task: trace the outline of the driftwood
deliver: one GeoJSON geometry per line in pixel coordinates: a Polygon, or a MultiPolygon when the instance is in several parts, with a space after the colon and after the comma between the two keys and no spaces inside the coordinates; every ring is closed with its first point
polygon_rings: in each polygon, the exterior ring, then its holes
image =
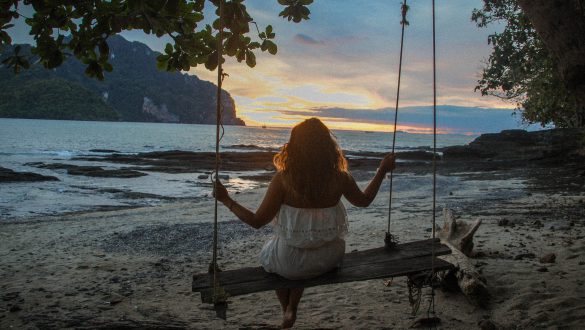
{"type": "Polygon", "coordinates": [[[445,208],[443,211],[444,221],[443,228],[437,233],[442,242],[447,242],[450,244],[467,257],[473,257],[473,249],[474,245],[473,240],[473,236],[481,224],[481,219],[477,219],[473,226],[463,221],[457,221],[454,216],[452,210],[445,208]]]}
{"type": "Polygon", "coordinates": [[[448,209],[443,209],[444,223],[443,228],[438,232],[438,236],[443,244],[447,245],[453,252],[449,255],[438,257],[454,265],[454,269],[448,271],[440,278],[444,286],[448,288],[458,287],[461,291],[475,303],[484,308],[489,299],[489,294],[485,280],[477,271],[469,258],[473,256],[473,236],[481,224],[481,220],[477,220],[473,225],[455,219],[452,211],[448,209]]]}

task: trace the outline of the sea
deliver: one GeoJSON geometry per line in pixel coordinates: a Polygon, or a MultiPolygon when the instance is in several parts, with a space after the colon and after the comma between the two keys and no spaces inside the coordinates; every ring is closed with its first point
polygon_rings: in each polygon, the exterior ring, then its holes
{"type": "MultiPolygon", "coordinates": [[[[211,186],[204,173],[188,173],[174,174],[151,172],[146,176],[135,178],[102,178],[68,175],[65,170],[36,168],[33,163],[61,163],[77,165],[96,165],[111,169],[127,166],[118,164],[75,160],[78,156],[103,156],[109,153],[134,154],[142,152],[175,150],[190,151],[215,151],[215,125],[118,122],[102,122],[20,119],[0,119],[0,166],[19,172],[31,172],[58,177],[59,181],[33,182],[0,182],[0,220],[24,219],[36,216],[105,209],[154,205],[192,198],[210,198],[211,186]],[[119,192],[144,194],[139,199],[119,192]]],[[[246,152],[260,150],[278,150],[289,138],[291,128],[271,128],[232,126],[225,126],[221,146],[221,151],[246,152]]],[[[387,152],[391,150],[392,132],[376,132],[335,130],[334,133],[342,149],[348,152],[387,152]]],[[[433,135],[398,132],[396,138],[396,151],[432,147],[433,135]]],[[[254,172],[230,172],[221,174],[227,175],[230,189],[240,191],[257,187],[258,182],[241,178],[254,172]]],[[[476,135],[440,134],[437,138],[437,147],[468,144],[476,135]]]]}

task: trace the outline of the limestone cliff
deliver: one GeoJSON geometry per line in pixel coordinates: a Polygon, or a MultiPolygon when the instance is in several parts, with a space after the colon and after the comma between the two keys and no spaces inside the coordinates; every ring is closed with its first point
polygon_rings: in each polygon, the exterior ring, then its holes
{"type": "MultiPolygon", "coordinates": [[[[88,120],[117,120],[111,114],[100,116],[79,116],[79,110],[94,107],[99,103],[100,107],[113,109],[119,121],[162,122],[171,122],[205,124],[215,124],[216,85],[189,74],[163,72],[156,69],[156,58],[158,54],[142,43],[129,41],[119,36],[109,38],[111,62],[114,68],[112,72],[106,73],[104,82],[84,76],[84,66],[74,59],[69,59],[61,66],[53,70],[47,70],[38,64],[16,75],[10,70],[4,67],[0,68],[0,83],[5,86],[0,103],[0,117],[13,117],[88,120]],[[52,104],[24,102],[23,100],[43,99],[43,95],[48,89],[42,87],[31,89],[26,86],[50,86],[55,84],[73,86],[65,93],[60,93],[60,99],[71,99],[71,95],[92,94],[92,97],[74,97],[75,102],[67,102],[70,112],[76,116],[69,116],[61,109],[58,117],[52,116],[52,104]]],[[[234,99],[227,92],[223,90],[223,123],[227,125],[246,125],[241,119],[237,118],[234,99]]],[[[30,46],[23,46],[21,53],[30,52],[30,46]]],[[[8,54],[13,50],[8,46],[3,53],[8,54]]],[[[56,99],[53,94],[50,99],[56,99]]],[[[0,54],[0,58],[7,55],[0,54]]]]}

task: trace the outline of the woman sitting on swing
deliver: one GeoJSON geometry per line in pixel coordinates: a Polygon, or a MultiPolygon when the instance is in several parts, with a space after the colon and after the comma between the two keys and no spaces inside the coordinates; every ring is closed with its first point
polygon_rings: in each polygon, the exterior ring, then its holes
{"type": "MultiPolygon", "coordinates": [[[[291,132],[290,140],[274,158],[277,171],[269,185],[261,205],[255,213],[249,210],[232,199],[223,185],[218,182],[216,193],[218,200],[228,207],[240,220],[255,228],[259,228],[272,221],[275,235],[265,244],[260,253],[260,263],[267,272],[276,273],[288,279],[305,279],[318,276],[334,269],[340,264],[345,252],[344,236],[347,232],[347,217],[345,208],[340,200],[343,195],[352,205],[363,207],[370,205],[377,193],[386,173],[393,170],[395,165],[395,156],[389,153],[382,161],[374,177],[363,193],[347,169],[347,162],[335,139],[328,128],[318,118],[310,118],[295,126],[291,132]]],[[[283,329],[292,327],[296,319],[297,310],[304,288],[276,289],[283,313],[283,329]]]]}

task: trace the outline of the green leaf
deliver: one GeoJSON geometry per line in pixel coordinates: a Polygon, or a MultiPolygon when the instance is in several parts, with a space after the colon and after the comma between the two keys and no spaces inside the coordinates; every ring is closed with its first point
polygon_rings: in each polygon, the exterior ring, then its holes
{"type": "Polygon", "coordinates": [[[246,55],[244,51],[240,50],[235,54],[237,55],[235,55],[238,62],[242,62],[245,59],[246,55]]]}
{"type": "Polygon", "coordinates": [[[4,31],[0,31],[0,44],[11,44],[12,42],[12,40],[8,33],[4,31]]]}
{"type": "Polygon", "coordinates": [[[109,47],[108,43],[104,40],[100,42],[98,48],[99,46],[100,56],[104,56],[107,57],[109,53],[109,47]]]}
{"type": "Polygon", "coordinates": [[[224,46],[226,50],[226,54],[229,56],[233,56],[240,47],[240,41],[237,35],[233,35],[228,38],[227,39],[224,45],[224,46]]]}
{"type": "Polygon", "coordinates": [[[87,67],[86,68],[85,73],[89,76],[99,78],[97,79],[102,80],[104,79],[103,72],[102,68],[97,61],[91,61],[87,67]]]}
{"type": "Polygon", "coordinates": [[[180,62],[182,70],[187,71],[191,70],[190,69],[190,66],[189,59],[186,55],[182,55],[180,58],[180,62]]]}
{"type": "Polygon", "coordinates": [[[267,39],[267,48],[268,52],[272,55],[276,55],[277,51],[277,45],[271,41],[268,41],[267,39]]]}
{"type": "Polygon", "coordinates": [[[164,8],[167,13],[173,15],[175,15],[179,13],[179,1],[177,0],[166,0],[166,3],[164,8]]]}
{"type": "Polygon", "coordinates": [[[265,35],[267,39],[273,39],[275,37],[275,33],[274,33],[271,25],[268,25],[266,29],[265,35]]]}
{"type": "Polygon", "coordinates": [[[173,45],[169,43],[167,43],[165,47],[165,53],[170,55],[171,54],[173,53],[173,45]]]}
{"type": "Polygon", "coordinates": [[[43,64],[44,64],[46,68],[50,69],[55,68],[61,65],[64,59],[63,54],[60,50],[57,49],[52,51],[51,52],[47,57],[46,60],[43,64]]]}
{"type": "Polygon", "coordinates": [[[112,72],[113,70],[113,66],[108,62],[104,62],[103,65],[104,70],[108,72],[112,72]]]}
{"type": "Polygon", "coordinates": [[[157,56],[157,67],[159,70],[166,71],[168,70],[169,63],[168,58],[164,58],[163,56],[159,56],[158,58],[157,56]]]}
{"type": "Polygon", "coordinates": [[[189,59],[189,63],[191,67],[195,67],[200,64],[205,62],[200,61],[202,60],[196,56],[190,56],[189,59]]]}
{"type": "Polygon", "coordinates": [[[216,69],[218,65],[218,56],[217,51],[215,51],[210,54],[205,63],[205,67],[209,70],[212,71],[216,69]]]}
{"type": "Polygon", "coordinates": [[[256,66],[256,59],[255,54],[251,51],[247,50],[246,53],[246,64],[250,67],[252,68],[256,66]]]}

